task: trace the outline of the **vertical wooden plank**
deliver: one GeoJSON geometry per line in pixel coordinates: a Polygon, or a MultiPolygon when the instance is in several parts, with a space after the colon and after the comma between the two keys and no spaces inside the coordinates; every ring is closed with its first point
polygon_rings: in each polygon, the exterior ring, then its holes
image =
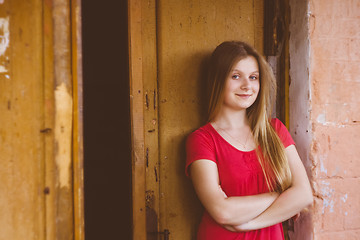
{"type": "Polygon", "coordinates": [[[142,0],[142,10],[141,15],[142,21],[142,57],[143,61],[142,66],[143,71],[144,97],[144,117],[145,137],[144,141],[145,145],[146,177],[146,221],[147,239],[150,240],[159,239],[159,219],[160,212],[159,211],[160,198],[159,185],[160,176],[159,161],[158,126],[158,97],[157,74],[157,58],[156,25],[156,0],[142,0]]]}
{"type": "Polygon", "coordinates": [[[53,5],[51,0],[44,1],[43,24],[44,44],[43,42],[44,70],[44,100],[45,104],[44,123],[45,147],[45,173],[46,204],[46,239],[56,239],[56,190],[56,180],[54,154],[54,123],[55,119],[54,92],[54,59],[53,36],[53,26],[52,9],[53,5]]]}
{"type": "Polygon", "coordinates": [[[53,29],[54,69],[54,123],[54,153],[55,177],[56,175],[54,192],[55,196],[53,206],[49,206],[55,208],[56,230],[56,239],[60,240],[69,240],[73,239],[74,222],[73,221],[73,180],[72,175],[73,171],[72,164],[72,141],[73,107],[71,67],[71,54],[70,11],[70,1],[54,0],[52,2],[53,29]]]}
{"type": "Polygon", "coordinates": [[[254,29],[255,33],[254,38],[254,47],[262,54],[264,54],[264,0],[254,0],[253,16],[254,20],[254,29]]]}
{"type": "Polygon", "coordinates": [[[257,46],[262,44],[261,23],[263,16],[256,11],[263,8],[262,1],[232,0],[225,4],[221,1],[159,0],[157,8],[158,56],[159,120],[160,172],[160,229],[169,229],[171,239],[195,239],[197,228],[202,211],[189,179],[186,179],[184,172],[185,160],[185,139],[190,132],[204,123],[204,115],[206,108],[203,99],[204,86],[202,80],[203,75],[202,66],[205,59],[218,44],[226,40],[242,40],[257,46]]]}
{"type": "Polygon", "coordinates": [[[141,0],[128,0],[129,38],[129,66],[130,88],[130,104],[131,126],[132,161],[132,183],[133,215],[133,239],[146,239],[146,222],[145,218],[146,213],[145,208],[145,163],[144,136],[144,110],[143,77],[142,75],[143,71],[142,60],[143,62],[142,47],[142,15],[141,17],[142,4],[141,0]]]}
{"type": "Polygon", "coordinates": [[[84,225],[84,174],[83,163],[84,159],[83,148],[83,95],[82,62],[82,45],[81,22],[81,0],[71,0],[71,27],[72,37],[71,41],[72,47],[72,74],[73,88],[74,110],[73,135],[73,152],[74,194],[74,240],[85,240],[84,225]]]}
{"type": "Polygon", "coordinates": [[[45,239],[44,181],[44,139],[42,130],[44,126],[43,118],[44,114],[43,87],[43,70],[42,43],[43,39],[42,28],[42,1],[38,0],[30,1],[6,0],[0,2],[0,140],[0,207],[0,223],[1,227],[0,239],[22,240],[20,239],[39,240],[45,239]]]}
{"type": "Polygon", "coordinates": [[[265,1],[266,9],[265,13],[264,44],[265,42],[264,49],[265,53],[268,57],[268,60],[272,66],[277,82],[278,88],[277,88],[276,111],[276,116],[289,128],[289,94],[288,96],[289,88],[289,17],[289,5],[288,0],[271,0],[265,1]]]}

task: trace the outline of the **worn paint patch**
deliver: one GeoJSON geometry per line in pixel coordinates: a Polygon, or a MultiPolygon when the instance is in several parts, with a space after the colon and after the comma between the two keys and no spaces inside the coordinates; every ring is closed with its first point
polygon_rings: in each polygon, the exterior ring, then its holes
{"type": "MultiPolygon", "coordinates": [[[[340,128],[346,127],[345,126],[344,124],[332,121],[327,121],[326,117],[326,113],[322,113],[318,115],[316,119],[317,123],[318,123],[324,126],[332,126],[340,128]]],[[[345,120],[345,123],[349,122],[347,121],[349,120],[345,120]]]]}
{"type": "Polygon", "coordinates": [[[0,56],[4,55],[5,52],[9,45],[10,40],[9,23],[9,17],[5,18],[0,18],[0,56]]]}
{"type": "Polygon", "coordinates": [[[57,145],[57,149],[55,158],[58,171],[59,175],[59,179],[60,187],[70,187],[71,179],[71,158],[72,160],[71,152],[72,130],[72,97],[69,93],[64,83],[63,83],[57,87],[55,91],[55,105],[56,109],[55,126],[55,140],[57,145]]]}
{"type": "Polygon", "coordinates": [[[8,71],[7,70],[3,65],[0,65],[0,73],[4,73],[8,71]]]}
{"type": "Polygon", "coordinates": [[[317,122],[321,124],[326,124],[326,118],[325,114],[319,114],[317,118],[317,122]]]}
{"type": "Polygon", "coordinates": [[[3,4],[4,2],[4,0],[0,0],[0,4],[3,4]]]}
{"type": "MultiPolygon", "coordinates": [[[[0,18],[0,57],[4,55],[9,45],[10,41],[9,22],[9,17],[5,18],[0,18]]],[[[4,73],[8,71],[7,70],[5,66],[1,64],[3,64],[1,60],[0,64],[0,73],[4,73]]],[[[0,3],[1,5],[1,1],[0,3]]]]}
{"type": "Polygon", "coordinates": [[[326,182],[327,181],[322,181],[322,185],[320,190],[321,196],[322,194],[323,202],[322,212],[324,215],[326,209],[328,208],[330,212],[334,212],[334,199],[335,190],[330,187],[330,183],[326,182]]]}
{"type": "Polygon", "coordinates": [[[319,156],[320,164],[320,171],[323,173],[327,174],[328,171],[327,170],[324,165],[324,160],[326,160],[326,157],[322,156],[319,156]]]}
{"type": "Polygon", "coordinates": [[[348,195],[349,194],[345,194],[342,198],[341,196],[341,200],[345,203],[347,201],[348,195]]]}

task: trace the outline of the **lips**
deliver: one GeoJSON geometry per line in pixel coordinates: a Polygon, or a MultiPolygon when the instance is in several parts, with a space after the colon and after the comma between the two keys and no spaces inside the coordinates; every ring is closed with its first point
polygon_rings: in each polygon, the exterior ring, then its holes
{"type": "Polygon", "coordinates": [[[248,98],[253,95],[251,94],[235,94],[235,95],[240,97],[243,98],[248,98]]]}

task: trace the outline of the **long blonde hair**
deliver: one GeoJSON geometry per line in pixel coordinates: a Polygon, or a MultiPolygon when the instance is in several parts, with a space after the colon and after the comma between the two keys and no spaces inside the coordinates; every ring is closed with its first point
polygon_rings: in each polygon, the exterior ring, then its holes
{"type": "Polygon", "coordinates": [[[223,103],[224,95],[224,87],[228,76],[235,63],[249,56],[253,56],[257,61],[259,67],[260,79],[260,90],[256,101],[247,110],[247,115],[252,133],[254,137],[257,148],[257,155],[266,179],[268,186],[271,191],[284,192],[291,184],[291,174],[284,147],[275,130],[270,123],[270,116],[276,93],[276,82],[271,69],[264,58],[251,46],[243,42],[237,41],[228,41],[221,44],[215,49],[210,59],[208,75],[209,93],[208,121],[214,120],[220,109],[223,103]]]}

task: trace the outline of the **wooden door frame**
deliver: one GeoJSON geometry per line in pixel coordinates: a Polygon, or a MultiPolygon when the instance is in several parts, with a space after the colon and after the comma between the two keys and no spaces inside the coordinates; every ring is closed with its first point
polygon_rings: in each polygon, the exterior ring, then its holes
{"type": "Polygon", "coordinates": [[[141,14],[142,2],[141,0],[128,0],[128,17],[129,53],[129,64],[130,98],[131,143],[132,149],[132,197],[133,231],[133,239],[146,239],[146,218],[145,195],[146,188],[145,185],[145,157],[144,134],[144,117],[143,94],[143,90],[142,61],[143,57],[142,48],[142,18],[141,14]]]}
{"type": "Polygon", "coordinates": [[[84,203],[83,154],[83,116],[82,111],[83,107],[82,96],[82,49],[81,26],[81,0],[50,0],[43,3],[44,48],[44,64],[45,102],[49,105],[45,114],[45,127],[44,132],[48,133],[45,144],[45,160],[46,164],[45,175],[45,187],[44,192],[46,196],[46,239],[67,239],[84,240],[84,203]]]}
{"type": "Polygon", "coordinates": [[[84,221],[84,168],[83,170],[84,162],[83,139],[83,86],[82,51],[82,31],[81,16],[82,12],[81,7],[81,0],[71,0],[71,29],[72,65],[73,99],[74,108],[73,113],[73,177],[74,217],[74,240],[85,240],[84,221]]]}

